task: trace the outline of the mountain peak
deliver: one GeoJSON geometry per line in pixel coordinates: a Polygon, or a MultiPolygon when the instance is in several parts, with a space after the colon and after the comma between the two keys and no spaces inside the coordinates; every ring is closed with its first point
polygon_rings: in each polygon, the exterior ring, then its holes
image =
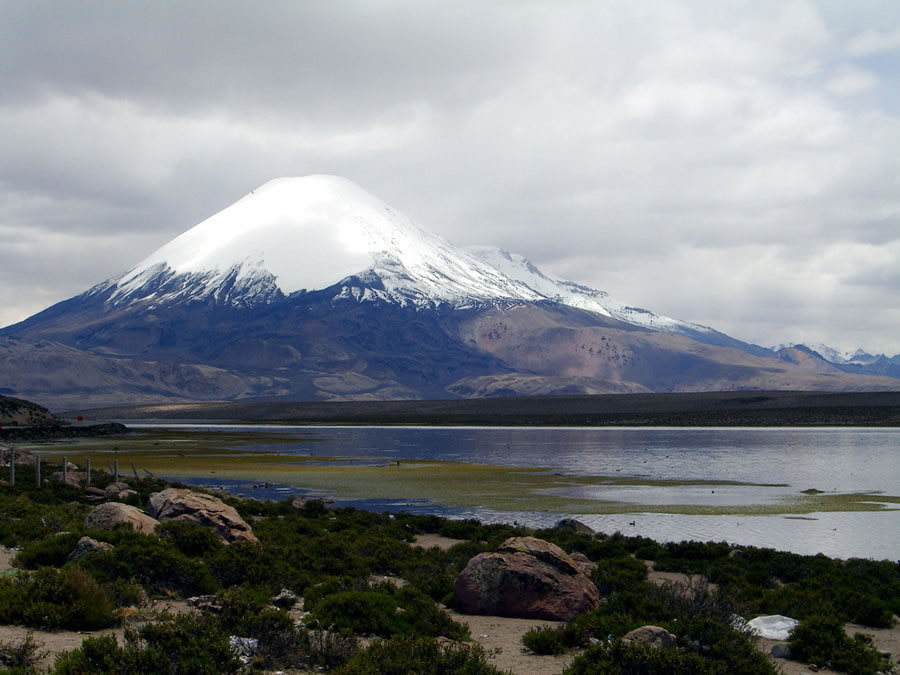
{"type": "Polygon", "coordinates": [[[329,288],[351,278],[377,280],[371,288],[344,288],[340,292],[343,296],[379,298],[402,303],[447,303],[458,307],[477,301],[537,299],[536,293],[454,247],[345,178],[325,175],[273,179],[166,244],[121,276],[102,285],[104,290],[115,287],[110,299],[116,303],[137,300],[165,303],[187,298],[220,297],[223,288],[238,286],[266,301],[277,291],[284,294],[329,288]]]}

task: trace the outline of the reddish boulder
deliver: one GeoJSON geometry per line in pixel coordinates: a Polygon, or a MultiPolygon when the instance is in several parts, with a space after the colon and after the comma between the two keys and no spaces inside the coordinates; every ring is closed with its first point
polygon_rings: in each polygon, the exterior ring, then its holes
{"type": "Polygon", "coordinates": [[[574,560],[556,545],[533,537],[519,537],[507,539],[495,553],[483,553],[472,558],[456,580],[455,593],[458,606],[466,613],[565,621],[572,621],[578,614],[597,608],[599,604],[599,594],[595,586],[574,560]]]}
{"type": "Polygon", "coordinates": [[[599,566],[588,558],[582,552],[575,552],[569,555],[571,558],[586,575],[590,577],[598,568],[599,566]]]}
{"type": "Polygon", "coordinates": [[[219,499],[210,495],[180,488],[168,488],[160,492],[151,494],[147,509],[149,514],[161,521],[170,520],[185,520],[195,522],[214,530],[227,542],[247,541],[259,543],[250,526],[244,521],[233,507],[227,505],[219,499]]]}

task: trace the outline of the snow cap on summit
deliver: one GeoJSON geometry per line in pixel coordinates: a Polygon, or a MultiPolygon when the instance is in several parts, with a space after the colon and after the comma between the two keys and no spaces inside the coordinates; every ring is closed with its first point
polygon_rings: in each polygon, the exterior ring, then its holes
{"type": "Polygon", "coordinates": [[[474,300],[512,299],[533,300],[539,295],[429,232],[350,181],[337,176],[313,175],[272,180],[166,244],[112,283],[118,287],[113,297],[117,302],[136,293],[146,299],[147,284],[161,273],[202,277],[212,293],[230,274],[238,281],[269,275],[284,295],[303,290],[327,289],[351,276],[377,277],[386,299],[398,301],[443,302],[462,306],[474,300]]]}

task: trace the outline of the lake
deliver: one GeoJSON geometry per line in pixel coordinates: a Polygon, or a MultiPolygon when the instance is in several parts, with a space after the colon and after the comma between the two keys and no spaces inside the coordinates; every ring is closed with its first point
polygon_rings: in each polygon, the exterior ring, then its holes
{"type": "MultiPolygon", "coordinates": [[[[900,558],[900,510],[895,502],[882,511],[836,511],[789,515],[700,515],[658,512],[663,505],[733,506],[772,503],[810,489],[828,494],[871,493],[871,502],[900,493],[900,430],[864,428],[583,428],[321,427],[131,424],[131,428],[233,431],[282,435],[277,452],[316,457],[356,457],[369,462],[401,462],[411,460],[434,460],[513,467],[538,467],[563,476],[606,476],[638,479],[631,485],[576,485],[553,489],[556,496],[610,500],[640,506],[640,510],[618,514],[572,514],[597,531],[647,536],[660,541],[712,540],[839,557],[900,558]],[[739,485],[678,484],[674,485],[639,484],[643,481],[734,481],[739,485]]],[[[395,499],[342,500],[338,503],[373,509],[439,513],[451,517],[475,517],[489,522],[506,521],[541,527],[551,526],[565,514],[555,512],[449,507],[397,494],[395,499]]],[[[304,491],[289,485],[274,485],[256,496],[285,496],[304,491]]],[[[248,490],[245,482],[221,480],[221,484],[236,492],[248,490]]],[[[276,448],[261,442],[244,449],[262,451],[276,448]]],[[[208,476],[195,481],[209,483],[208,476]]],[[[465,492],[466,483],[455,487],[465,492]]]]}

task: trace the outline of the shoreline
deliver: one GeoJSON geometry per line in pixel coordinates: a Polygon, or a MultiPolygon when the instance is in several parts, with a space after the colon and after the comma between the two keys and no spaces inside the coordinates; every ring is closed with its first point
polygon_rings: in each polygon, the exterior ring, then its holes
{"type": "Polygon", "coordinates": [[[208,420],[212,423],[252,423],[263,424],[377,426],[493,426],[654,427],[900,427],[900,392],[725,392],[699,393],[621,394],[586,396],[524,397],[451,400],[381,401],[244,401],[179,403],[97,408],[66,411],[69,416],[81,415],[90,419],[195,421],[208,420]]]}

